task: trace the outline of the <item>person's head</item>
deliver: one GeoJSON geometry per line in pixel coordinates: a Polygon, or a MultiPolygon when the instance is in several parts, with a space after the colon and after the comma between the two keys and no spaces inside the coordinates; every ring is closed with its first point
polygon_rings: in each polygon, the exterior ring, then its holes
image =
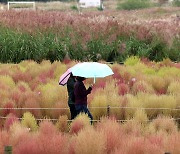
{"type": "Polygon", "coordinates": [[[83,81],[87,78],[77,76],[76,79],[79,81],[83,81]]]}

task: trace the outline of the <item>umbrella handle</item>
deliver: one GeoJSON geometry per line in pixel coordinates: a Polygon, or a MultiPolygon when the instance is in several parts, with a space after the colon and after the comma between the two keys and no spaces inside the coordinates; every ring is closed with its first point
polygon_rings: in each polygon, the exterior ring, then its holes
{"type": "Polygon", "coordinates": [[[94,85],[96,80],[94,76],[94,85]]]}

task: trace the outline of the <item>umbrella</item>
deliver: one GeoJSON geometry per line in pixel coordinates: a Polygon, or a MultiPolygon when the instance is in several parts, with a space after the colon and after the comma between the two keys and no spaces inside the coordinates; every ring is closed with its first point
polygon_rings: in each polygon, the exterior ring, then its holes
{"type": "Polygon", "coordinates": [[[88,78],[94,78],[94,84],[95,82],[95,78],[101,78],[114,74],[111,68],[106,64],[104,64],[96,62],[85,62],[78,64],[71,68],[72,73],[74,76],[78,76],[88,78]]]}
{"type": "Polygon", "coordinates": [[[70,68],[64,73],[62,74],[59,80],[59,85],[60,85],[64,86],[67,82],[69,78],[71,73],[72,73],[71,69],[75,66],[77,66],[82,63],[79,63],[70,68]]]}
{"type": "Polygon", "coordinates": [[[71,72],[74,76],[78,76],[88,78],[94,78],[94,82],[95,84],[95,79],[97,78],[101,78],[114,74],[111,68],[106,64],[104,64],[96,62],[82,62],[84,63],[79,63],[75,65],[66,71],[60,78],[59,84],[61,85],[65,85],[66,84],[69,77],[71,72]]]}
{"type": "Polygon", "coordinates": [[[59,80],[59,85],[60,85],[64,86],[67,82],[70,76],[71,72],[71,70],[69,69],[63,74],[62,74],[59,80]]]}

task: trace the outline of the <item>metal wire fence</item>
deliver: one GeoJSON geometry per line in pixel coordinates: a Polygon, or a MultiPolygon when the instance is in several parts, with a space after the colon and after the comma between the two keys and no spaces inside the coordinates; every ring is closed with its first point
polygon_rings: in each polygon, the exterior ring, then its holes
{"type": "MultiPolygon", "coordinates": [[[[180,111],[180,108],[152,108],[136,107],[121,107],[113,106],[107,105],[109,106],[99,107],[89,107],[89,109],[106,109],[107,111],[107,116],[111,115],[110,114],[110,111],[113,109],[134,109],[139,110],[137,109],[144,110],[165,110],[176,111],[180,111]]],[[[67,107],[63,108],[0,108],[0,112],[2,110],[69,110],[69,108],[67,107]]],[[[57,121],[60,119],[47,119],[39,118],[38,120],[38,118],[35,120],[39,121],[46,120],[57,121]]],[[[118,119],[115,121],[122,122],[132,121],[132,119],[122,120],[118,119]]],[[[172,118],[168,120],[179,121],[180,119],[180,117],[176,118],[172,118]]],[[[6,119],[9,117],[0,116],[0,119],[6,119]]],[[[91,120],[95,122],[101,121],[99,120],[91,120]]],[[[72,122],[74,120],[67,120],[68,122],[72,122]]],[[[17,119],[21,120],[24,118],[18,118],[17,119]]],[[[153,121],[151,120],[143,120],[146,121],[153,121]]]]}

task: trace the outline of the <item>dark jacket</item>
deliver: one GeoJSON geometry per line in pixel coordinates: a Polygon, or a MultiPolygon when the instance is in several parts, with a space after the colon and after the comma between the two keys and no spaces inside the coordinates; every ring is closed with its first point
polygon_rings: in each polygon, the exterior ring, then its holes
{"type": "Polygon", "coordinates": [[[68,104],[74,104],[75,103],[74,100],[75,102],[74,97],[74,87],[75,81],[74,77],[71,77],[71,75],[67,82],[67,86],[68,96],[68,104]]]}
{"type": "Polygon", "coordinates": [[[86,91],[86,89],[83,82],[81,81],[76,81],[74,88],[75,100],[75,105],[87,105],[87,95],[91,93],[92,88],[90,86],[86,91]]]}

